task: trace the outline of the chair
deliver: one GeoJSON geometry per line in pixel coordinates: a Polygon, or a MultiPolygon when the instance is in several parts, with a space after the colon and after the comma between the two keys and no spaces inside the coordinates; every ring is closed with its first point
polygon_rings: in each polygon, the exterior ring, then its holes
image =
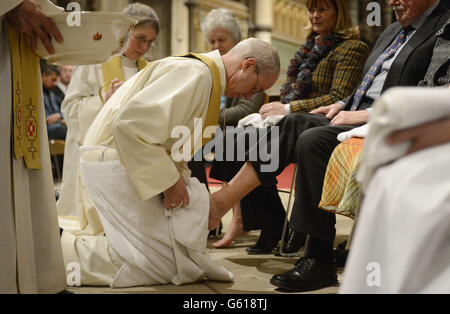
{"type": "Polygon", "coordinates": [[[65,144],[65,140],[51,139],[50,138],[49,143],[50,155],[53,160],[55,167],[58,179],[59,180],[63,179],[62,178],[60,166],[58,160],[58,156],[63,155],[64,155],[65,144]]]}
{"type": "MultiPolygon", "coordinates": [[[[283,256],[287,257],[287,255],[283,252],[288,224],[288,222],[293,205],[292,198],[293,200],[293,195],[295,192],[295,185],[297,174],[298,168],[296,164],[292,179],[291,186],[289,190],[278,189],[278,192],[284,193],[288,193],[289,195],[288,203],[286,211],[285,221],[284,222],[282,234],[280,242],[280,250],[279,252],[281,256],[283,256]]],[[[305,247],[305,251],[307,248],[309,243],[310,235],[308,234],[306,238],[305,247]]]]}

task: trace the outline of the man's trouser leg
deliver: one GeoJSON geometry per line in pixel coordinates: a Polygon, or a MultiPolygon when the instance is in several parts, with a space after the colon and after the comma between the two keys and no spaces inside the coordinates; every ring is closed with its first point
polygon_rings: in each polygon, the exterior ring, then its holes
{"type": "Polygon", "coordinates": [[[340,143],[337,139],[337,135],[352,128],[351,126],[324,126],[306,130],[298,137],[295,150],[297,160],[298,170],[296,186],[296,197],[291,217],[290,226],[296,231],[311,235],[311,253],[315,254],[316,248],[320,246],[318,255],[328,255],[332,253],[333,244],[336,232],[335,227],[336,220],[334,214],[325,211],[318,208],[322,192],[323,182],[329,159],[335,147],[340,143]]]}

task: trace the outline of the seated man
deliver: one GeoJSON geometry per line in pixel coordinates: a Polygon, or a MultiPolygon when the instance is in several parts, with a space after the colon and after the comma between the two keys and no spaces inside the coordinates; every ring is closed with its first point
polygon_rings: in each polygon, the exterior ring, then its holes
{"type": "Polygon", "coordinates": [[[202,54],[168,58],[156,61],[128,80],[106,103],[87,132],[81,152],[81,175],[82,183],[78,181],[78,190],[85,189],[83,201],[84,211],[79,215],[88,221],[83,229],[70,232],[66,228],[61,236],[65,263],[76,262],[81,265],[81,284],[108,285],[115,287],[172,283],[177,284],[189,283],[204,278],[219,280],[231,280],[232,274],[215,264],[205,252],[208,229],[209,196],[204,185],[191,178],[187,163],[198,148],[209,140],[208,136],[201,138],[202,134],[214,134],[219,117],[220,95],[224,93],[228,97],[250,97],[271,87],[279,77],[280,63],[278,54],[271,45],[260,40],[252,38],[241,42],[222,57],[218,51],[202,54]]]}
{"type": "MultiPolygon", "coordinates": [[[[363,138],[367,135],[368,125],[341,134],[337,137],[345,141],[337,146],[332,155],[328,164],[323,187],[322,197],[319,206],[321,208],[348,216],[355,217],[361,199],[360,186],[356,179],[356,174],[360,166],[361,156],[364,142],[363,138]]],[[[434,48],[431,62],[424,80],[419,83],[419,86],[426,87],[430,87],[445,86],[450,84],[450,18],[443,28],[436,34],[437,38],[436,44],[434,48]]]]}
{"type": "Polygon", "coordinates": [[[58,70],[56,66],[50,65],[42,62],[41,67],[41,74],[43,87],[43,91],[45,110],[47,126],[48,138],[51,139],[60,139],[64,140],[66,138],[67,128],[66,124],[61,113],[60,108],[61,103],[59,103],[57,98],[52,89],[56,86],[58,77],[58,70]]]}
{"type": "Polygon", "coordinates": [[[375,110],[364,148],[364,157],[362,162],[364,199],[359,213],[341,288],[340,293],[450,293],[449,279],[450,273],[449,261],[450,251],[449,239],[450,207],[450,121],[450,88],[406,89],[399,89],[390,90],[377,106],[381,106],[383,110],[375,110]],[[424,105],[431,110],[424,111],[424,105]],[[387,131],[378,132],[381,128],[387,131]]]}
{"type": "MultiPolygon", "coordinates": [[[[332,255],[335,236],[335,216],[318,208],[326,169],[331,153],[339,143],[336,138],[337,134],[351,129],[368,121],[370,106],[384,91],[393,86],[416,86],[423,79],[428,67],[436,40],[435,34],[445,23],[450,15],[441,2],[433,0],[412,0],[408,2],[391,1],[398,21],[386,29],[377,41],[365,67],[366,73],[362,83],[352,96],[344,103],[339,103],[313,110],[310,114],[289,114],[278,124],[280,136],[273,139],[279,141],[279,147],[284,149],[279,154],[279,168],[274,172],[262,172],[261,168],[266,162],[257,161],[247,162],[233,179],[221,190],[211,196],[210,228],[214,228],[220,219],[234,203],[238,201],[253,189],[261,184],[273,184],[275,178],[289,163],[296,162],[299,168],[297,177],[296,196],[290,227],[296,231],[310,234],[311,238],[309,249],[292,270],[284,274],[274,276],[270,282],[283,289],[299,291],[319,289],[337,283],[337,268],[332,255]]],[[[249,156],[258,148],[248,151],[249,156]]]]}

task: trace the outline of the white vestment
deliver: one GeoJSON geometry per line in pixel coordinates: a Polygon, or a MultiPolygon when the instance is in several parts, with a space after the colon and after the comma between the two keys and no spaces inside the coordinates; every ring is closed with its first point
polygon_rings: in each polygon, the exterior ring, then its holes
{"type": "MultiPolygon", "coordinates": [[[[88,156],[82,155],[82,180],[77,181],[81,189],[85,188],[92,199],[83,199],[83,214],[88,224],[81,230],[71,230],[70,234],[64,231],[62,240],[65,262],[79,261],[82,269],[82,284],[108,284],[114,287],[171,283],[178,284],[188,283],[204,278],[219,280],[231,280],[233,275],[213,262],[205,252],[208,232],[207,223],[209,212],[208,194],[205,187],[191,178],[187,164],[194,149],[187,147],[188,157],[177,162],[173,150],[179,151],[179,144],[190,144],[192,134],[198,141],[202,135],[193,129],[201,128],[201,121],[194,121],[194,117],[205,119],[211,94],[213,78],[210,71],[204,63],[196,59],[172,57],[154,63],[127,81],[110,99],[98,115],[85,137],[83,150],[90,150],[88,156]],[[161,193],[176,183],[181,174],[188,181],[192,208],[181,208],[172,212],[163,209],[161,193]],[[103,229],[106,233],[107,242],[103,234],[103,229]],[[99,146],[108,148],[97,150],[99,146]],[[180,139],[180,134],[187,136],[180,139]]],[[[216,51],[205,55],[213,60],[219,70],[222,94],[226,84],[225,69],[219,53],[216,51]]]]}
{"type": "MultiPolygon", "coordinates": [[[[76,185],[79,169],[79,148],[82,144],[86,133],[88,129],[101,109],[103,105],[99,95],[100,90],[104,83],[102,68],[100,64],[98,65],[79,66],[75,68],[70,84],[63,102],[61,106],[61,111],[67,124],[68,129],[65,141],[64,163],[63,174],[60,197],[57,204],[58,215],[69,216],[77,216],[79,208],[77,209],[79,203],[77,195],[76,185]]],[[[124,76],[126,80],[138,72],[138,68],[136,62],[121,55],[121,62],[124,76]]],[[[102,91],[102,96],[104,100],[104,94],[102,91]]]]}
{"type": "Polygon", "coordinates": [[[42,170],[28,170],[25,166],[23,159],[16,160],[11,145],[12,117],[11,55],[6,28],[3,22],[3,15],[23,1],[3,0],[0,4],[0,58],[2,65],[0,69],[0,87],[2,98],[0,106],[0,174],[1,179],[0,190],[0,293],[56,293],[65,289],[66,285],[63,261],[57,220],[49,151],[42,92],[40,87],[40,143],[42,170]]]}
{"type": "Polygon", "coordinates": [[[414,153],[376,171],[368,187],[358,218],[339,293],[450,293],[450,143],[414,153]]]}

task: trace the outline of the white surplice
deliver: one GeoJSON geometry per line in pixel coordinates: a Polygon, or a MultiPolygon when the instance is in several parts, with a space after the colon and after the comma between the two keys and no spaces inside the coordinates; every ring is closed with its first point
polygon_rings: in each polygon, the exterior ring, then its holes
{"type": "MultiPolygon", "coordinates": [[[[102,68],[100,64],[94,65],[79,66],[75,68],[70,84],[63,102],[61,106],[61,110],[68,127],[65,143],[63,174],[60,197],[57,204],[58,215],[69,216],[77,216],[80,209],[78,208],[76,184],[79,170],[79,148],[83,142],[85,136],[88,129],[101,109],[103,105],[99,95],[100,89],[104,83],[102,68]]],[[[122,69],[126,80],[138,72],[138,68],[136,62],[125,57],[121,56],[122,69]]],[[[104,92],[102,96],[104,99],[104,92]]]]}
{"type": "MultiPolygon", "coordinates": [[[[205,119],[212,88],[212,74],[204,63],[195,59],[172,57],[154,63],[127,81],[110,99],[98,115],[86,135],[83,148],[102,146],[109,148],[92,157],[100,162],[87,165],[83,177],[87,190],[80,194],[92,196],[97,210],[90,198],[81,198],[83,210],[80,216],[86,226],[81,230],[72,230],[68,233],[64,232],[62,239],[65,262],[80,261],[82,270],[82,284],[108,284],[115,287],[148,284],[159,284],[171,282],[177,284],[192,282],[204,277],[220,280],[232,280],[232,275],[212,261],[205,252],[207,234],[208,194],[200,206],[195,206],[190,217],[189,210],[180,209],[181,217],[175,224],[163,209],[161,193],[176,183],[180,175],[189,181],[190,173],[186,160],[174,161],[171,154],[174,144],[190,142],[192,135],[202,137],[194,131],[201,121],[193,122],[196,117],[205,119]],[[196,247],[182,240],[190,238],[195,229],[183,230],[183,219],[189,225],[198,227],[196,247]],[[179,139],[180,134],[171,135],[177,128],[189,136],[179,139]],[[146,223],[157,223],[154,227],[145,228],[146,223]],[[102,231],[107,233],[106,241],[102,231]]],[[[225,69],[219,52],[205,54],[215,62],[219,70],[222,93],[226,83],[225,69]]],[[[78,184],[80,191],[84,188],[80,177],[78,184]]]]}
{"type": "Polygon", "coordinates": [[[339,293],[450,293],[450,144],[445,144],[418,152],[402,158],[390,165],[379,168],[375,173],[368,187],[358,218],[339,293]]]}
{"type": "Polygon", "coordinates": [[[43,170],[28,170],[25,166],[23,159],[15,160],[11,145],[12,120],[11,56],[6,28],[3,19],[5,14],[23,1],[6,0],[0,2],[0,58],[2,65],[0,69],[0,89],[2,97],[0,108],[0,175],[1,179],[0,190],[0,293],[56,293],[65,289],[66,283],[57,219],[47,135],[41,84],[39,80],[40,100],[40,137],[41,159],[43,170]]]}

